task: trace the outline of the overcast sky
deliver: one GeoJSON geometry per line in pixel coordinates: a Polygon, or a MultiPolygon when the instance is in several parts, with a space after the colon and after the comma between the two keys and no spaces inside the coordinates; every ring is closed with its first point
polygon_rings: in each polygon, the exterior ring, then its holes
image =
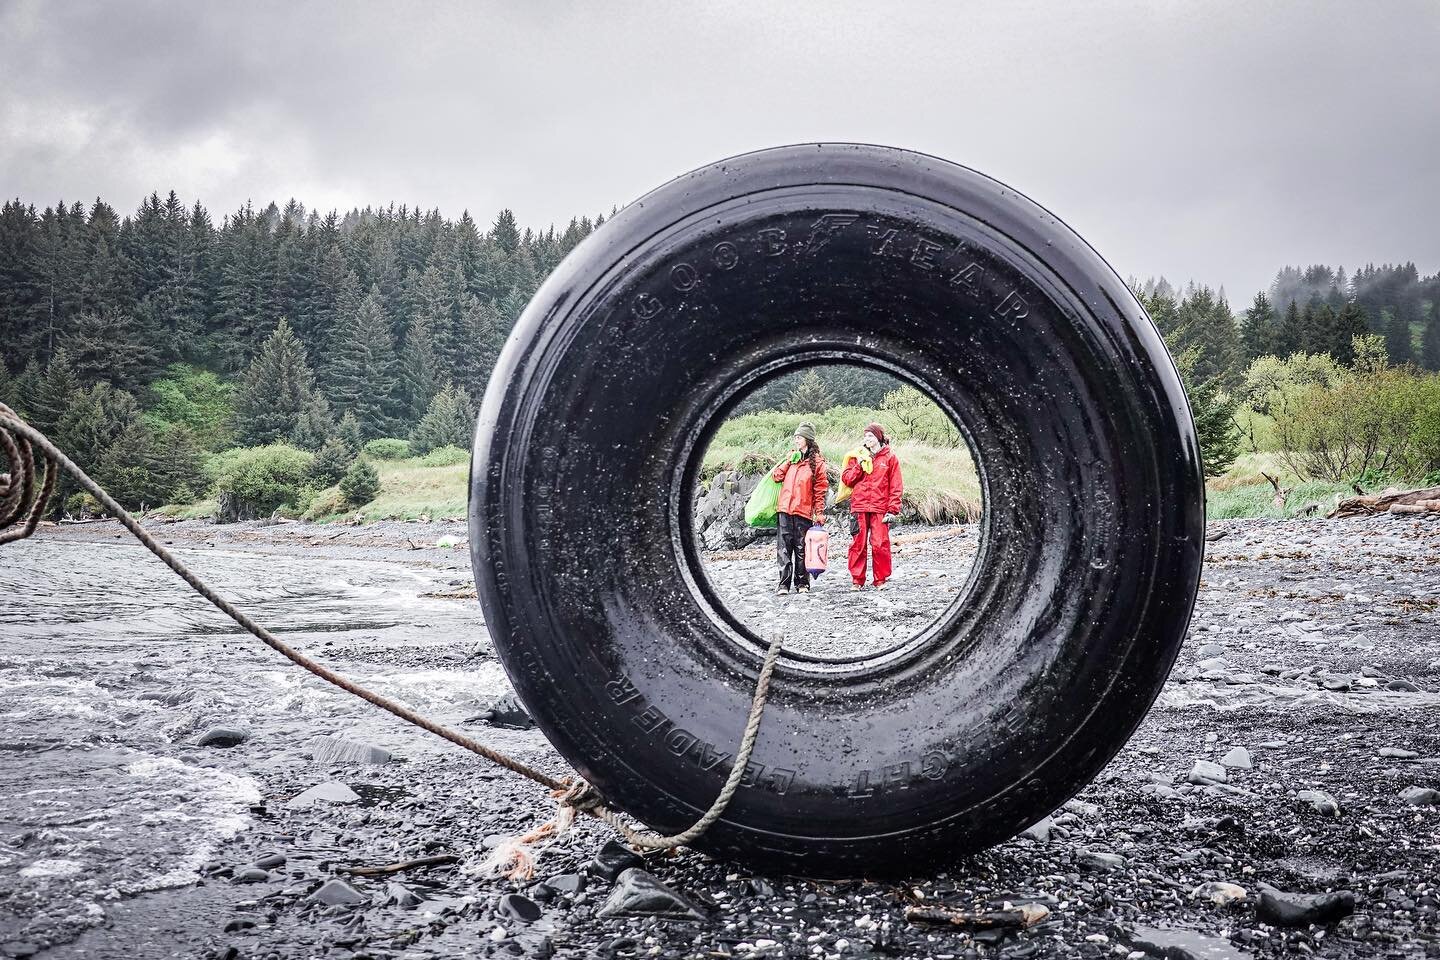
{"type": "Polygon", "coordinates": [[[535,227],[609,209],[686,170],[738,152],[797,141],[857,140],[905,146],[964,163],[1009,183],[1049,207],[1095,245],[1123,275],[1159,275],[1225,286],[1233,305],[1240,307],[1285,263],[1415,260],[1424,274],[1440,269],[1440,3],[985,3],[508,3],[504,4],[96,3],[0,0],[0,193],[42,205],[101,196],[127,214],[153,189],[203,201],[216,218],[244,203],[297,198],[314,210],[402,202],[489,222],[503,205],[535,227]]]}

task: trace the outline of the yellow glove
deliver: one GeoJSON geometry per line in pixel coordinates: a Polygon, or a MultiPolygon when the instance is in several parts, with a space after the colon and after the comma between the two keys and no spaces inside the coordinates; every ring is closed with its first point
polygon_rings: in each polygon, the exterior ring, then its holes
{"type": "Polygon", "coordinates": [[[869,456],[865,456],[860,459],[860,465],[863,472],[868,475],[873,472],[873,459],[869,456]]]}

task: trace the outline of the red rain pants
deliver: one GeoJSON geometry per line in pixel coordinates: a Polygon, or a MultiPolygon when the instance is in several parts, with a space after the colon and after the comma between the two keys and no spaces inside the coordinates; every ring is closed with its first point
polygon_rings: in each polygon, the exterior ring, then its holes
{"type": "Polygon", "coordinates": [[[878,512],[863,512],[855,514],[859,524],[859,532],[852,539],[848,554],[848,567],[854,583],[864,585],[866,577],[866,557],[868,544],[874,584],[879,585],[884,583],[890,578],[892,570],[889,528],[883,521],[883,514],[878,512]]]}

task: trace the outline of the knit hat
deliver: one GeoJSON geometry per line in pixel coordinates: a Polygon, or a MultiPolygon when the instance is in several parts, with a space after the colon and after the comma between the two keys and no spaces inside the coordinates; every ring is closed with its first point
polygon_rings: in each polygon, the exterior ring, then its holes
{"type": "Polygon", "coordinates": [[[801,422],[795,431],[795,435],[803,437],[812,444],[816,442],[816,434],[814,426],[807,422],[801,422]]]}
{"type": "Polygon", "coordinates": [[[874,434],[878,441],[883,445],[887,444],[886,436],[883,427],[878,423],[871,423],[864,429],[868,432],[874,434]]]}

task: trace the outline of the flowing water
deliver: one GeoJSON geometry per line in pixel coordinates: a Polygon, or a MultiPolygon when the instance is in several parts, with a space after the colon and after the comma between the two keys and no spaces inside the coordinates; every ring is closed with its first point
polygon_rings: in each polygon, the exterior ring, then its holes
{"type": "MultiPolygon", "coordinates": [[[[104,919],[108,905],[140,894],[191,883],[223,841],[248,827],[252,806],[265,799],[253,773],[301,754],[316,733],[339,733],[409,754],[436,748],[394,719],[305,673],[239,630],[137,545],[56,542],[37,539],[4,547],[0,572],[0,942],[57,940],[104,919]],[[212,724],[243,728],[251,734],[241,756],[195,743],[212,724]]],[[[422,596],[454,589],[455,574],[393,563],[207,550],[180,553],[218,588],[291,643],[363,683],[449,723],[472,716],[508,687],[490,649],[476,604],[422,596]]]]}

